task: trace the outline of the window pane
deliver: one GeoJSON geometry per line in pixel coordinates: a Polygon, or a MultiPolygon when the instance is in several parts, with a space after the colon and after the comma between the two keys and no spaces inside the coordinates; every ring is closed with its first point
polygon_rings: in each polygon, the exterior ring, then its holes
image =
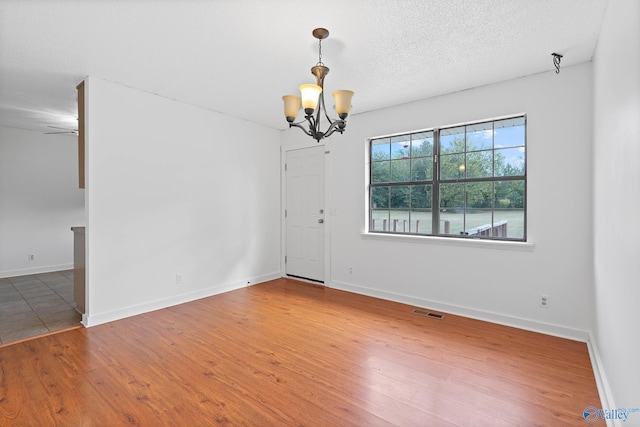
{"type": "Polygon", "coordinates": [[[496,209],[494,212],[494,224],[493,237],[503,237],[517,239],[524,239],[525,219],[524,209],[496,209]]]}
{"type": "Polygon", "coordinates": [[[488,122],[486,123],[481,123],[467,126],[466,131],[466,144],[467,142],[466,150],[469,151],[485,150],[493,148],[493,122],[488,122]]]}
{"type": "Polygon", "coordinates": [[[370,230],[375,231],[388,231],[389,214],[389,210],[375,210],[371,212],[371,219],[370,230]]]}
{"type": "Polygon", "coordinates": [[[372,183],[390,182],[390,161],[382,161],[380,162],[372,162],[371,167],[372,168],[371,173],[371,177],[372,183]]]}
{"type": "Polygon", "coordinates": [[[371,145],[371,154],[372,160],[386,160],[390,159],[390,138],[382,138],[384,139],[372,140],[371,145]]]}
{"type": "Polygon", "coordinates": [[[411,160],[411,181],[429,181],[433,180],[433,157],[426,157],[422,158],[415,158],[411,160]]]}
{"type": "Polygon", "coordinates": [[[464,229],[464,183],[449,183],[440,185],[440,234],[460,234],[464,229]]]}
{"type": "Polygon", "coordinates": [[[490,237],[492,232],[492,213],[491,209],[469,209],[466,211],[465,222],[465,229],[464,231],[465,235],[481,236],[490,237]]]}
{"type": "Polygon", "coordinates": [[[440,184],[440,208],[449,210],[450,209],[460,210],[464,209],[464,183],[449,183],[445,184],[440,184]]]}
{"type": "Polygon", "coordinates": [[[517,239],[524,239],[525,231],[525,180],[517,180],[515,181],[499,181],[495,183],[495,199],[494,203],[495,207],[494,214],[494,237],[510,238],[517,239]]]}
{"type": "Polygon", "coordinates": [[[370,204],[373,209],[384,208],[389,208],[389,187],[372,187],[371,192],[371,197],[370,204]]]}
{"type": "Polygon", "coordinates": [[[410,215],[411,220],[410,229],[412,233],[423,234],[432,234],[432,212],[429,208],[429,210],[419,210],[421,211],[411,210],[410,215]]]}
{"type": "Polygon", "coordinates": [[[440,156],[440,179],[444,180],[457,179],[465,179],[465,157],[464,152],[460,154],[456,154],[444,155],[440,156]]]}
{"type": "Polygon", "coordinates": [[[433,155],[433,130],[428,132],[424,132],[418,133],[411,135],[411,157],[425,157],[433,155]]]}
{"type": "Polygon", "coordinates": [[[493,182],[471,182],[466,184],[466,208],[492,208],[493,198],[493,182]]]}
{"type": "Polygon", "coordinates": [[[494,141],[494,148],[498,148],[518,146],[525,146],[525,121],[524,117],[518,117],[516,118],[508,119],[497,121],[495,122],[494,141]]]}
{"type": "Polygon", "coordinates": [[[391,232],[400,233],[409,233],[410,228],[409,225],[409,210],[391,210],[390,213],[390,220],[389,227],[391,232]]]}
{"type": "Polygon", "coordinates": [[[409,158],[410,135],[400,135],[402,136],[391,137],[391,159],[404,159],[409,158]]]}
{"type": "Polygon", "coordinates": [[[494,206],[498,209],[523,209],[525,206],[525,189],[524,180],[517,180],[513,181],[497,181],[495,184],[495,197],[494,206]]]}
{"type": "Polygon", "coordinates": [[[493,176],[493,151],[478,151],[467,153],[466,160],[466,178],[480,178],[493,176]]]}
{"type": "Polygon", "coordinates": [[[465,127],[464,126],[460,127],[443,129],[440,132],[440,139],[441,153],[461,153],[465,151],[465,127]]]}
{"type": "Polygon", "coordinates": [[[403,186],[398,186],[390,187],[390,208],[395,209],[410,208],[410,193],[409,186],[403,186]]]}
{"type": "Polygon", "coordinates": [[[414,185],[410,187],[411,199],[411,209],[422,209],[431,208],[432,200],[432,185],[414,185]]]}
{"type": "Polygon", "coordinates": [[[494,160],[495,176],[523,176],[525,173],[525,147],[519,147],[517,148],[503,149],[495,150],[494,160]]]}
{"type": "Polygon", "coordinates": [[[406,182],[410,181],[410,160],[407,156],[407,159],[402,160],[391,160],[391,182],[406,182]]]}
{"type": "Polygon", "coordinates": [[[439,230],[439,234],[444,235],[459,235],[463,233],[464,229],[464,209],[454,210],[447,209],[447,210],[442,209],[440,213],[439,230]]]}

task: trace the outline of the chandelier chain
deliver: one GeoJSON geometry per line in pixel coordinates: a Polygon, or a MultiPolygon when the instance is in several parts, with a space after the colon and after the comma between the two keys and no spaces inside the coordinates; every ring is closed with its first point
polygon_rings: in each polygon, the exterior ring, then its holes
{"type": "Polygon", "coordinates": [[[319,46],[318,48],[319,56],[319,60],[317,64],[315,65],[324,66],[324,64],[322,61],[322,44],[321,46],[322,39],[318,39],[319,46]]]}

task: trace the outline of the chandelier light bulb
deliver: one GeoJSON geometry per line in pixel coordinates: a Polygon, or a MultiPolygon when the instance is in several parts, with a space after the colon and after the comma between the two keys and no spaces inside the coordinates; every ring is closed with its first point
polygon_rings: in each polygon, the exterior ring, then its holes
{"type": "Polygon", "coordinates": [[[301,107],[301,98],[297,96],[290,95],[286,95],[282,97],[284,104],[284,111],[286,119],[290,123],[294,122],[296,118],[301,107]]]}
{"type": "Polygon", "coordinates": [[[335,100],[335,109],[341,119],[346,118],[352,107],[351,102],[354,92],[349,90],[338,90],[333,92],[333,96],[335,100]]]}
{"type": "Polygon", "coordinates": [[[299,87],[301,94],[301,98],[302,106],[307,116],[312,115],[318,105],[319,97],[322,92],[322,88],[315,84],[304,84],[299,87]]]}

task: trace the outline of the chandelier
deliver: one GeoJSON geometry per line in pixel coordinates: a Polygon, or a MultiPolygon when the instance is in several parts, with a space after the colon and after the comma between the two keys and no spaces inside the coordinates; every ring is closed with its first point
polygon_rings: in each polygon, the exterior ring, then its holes
{"type": "Polygon", "coordinates": [[[290,128],[294,126],[299,128],[306,134],[318,141],[336,132],[343,133],[346,127],[346,119],[351,109],[351,102],[354,92],[349,90],[338,90],[333,92],[335,103],[334,107],[339,118],[332,120],[327,113],[325,106],[323,86],[325,76],[329,73],[329,69],[322,61],[322,40],[329,36],[329,30],[322,28],[315,28],[311,34],[318,40],[319,59],[317,64],[311,68],[311,72],[316,78],[318,84],[304,84],[299,87],[302,96],[287,95],[283,96],[285,116],[290,128]],[[296,123],[295,120],[302,105],[304,112],[304,120],[296,123]],[[328,127],[325,131],[321,131],[321,118],[323,114],[328,122],[328,127]]]}

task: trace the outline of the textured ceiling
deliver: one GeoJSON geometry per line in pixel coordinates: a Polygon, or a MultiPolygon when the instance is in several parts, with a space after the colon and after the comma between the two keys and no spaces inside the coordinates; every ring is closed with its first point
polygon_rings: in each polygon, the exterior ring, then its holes
{"type": "Polygon", "coordinates": [[[328,0],[313,2],[306,0],[193,0],[72,1],[2,0],[0,4],[0,125],[48,132],[47,126],[76,126],[75,85],[90,75],[279,129],[287,127],[282,111],[281,95],[296,93],[299,84],[315,81],[309,70],[317,61],[317,41],[310,34],[315,27],[326,27],[331,36],[323,42],[323,61],[331,70],[325,82],[326,90],[354,89],[354,114],[554,69],[551,52],[563,53],[562,67],[591,60],[608,0],[328,0]]]}

